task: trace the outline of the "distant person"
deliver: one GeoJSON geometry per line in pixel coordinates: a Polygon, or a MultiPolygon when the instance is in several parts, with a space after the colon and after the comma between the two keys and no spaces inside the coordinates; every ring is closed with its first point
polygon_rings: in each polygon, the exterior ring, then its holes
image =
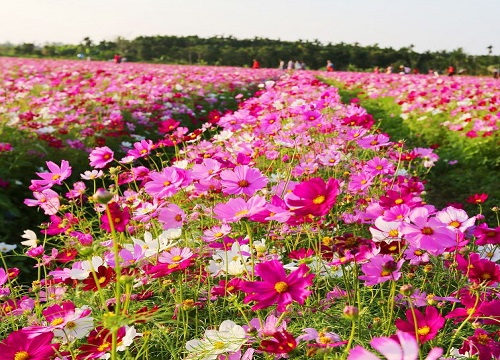
{"type": "Polygon", "coordinates": [[[326,71],[328,72],[332,72],[334,71],[334,67],[332,62],[329,60],[327,60],[326,71]]]}
{"type": "Polygon", "coordinates": [[[378,66],[376,66],[373,70],[373,71],[375,74],[379,74],[380,72],[380,70],[378,66]]]}
{"type": "Polygon", "coordinates": [[[293,70],[294,68],[294,62],[293,60],[289,60],[287,66],[287,70],[293,70]]]}
{"type": "Polygon", "coordinates": [[[252,69],[253,67],[253,69],[257,69],[260,68],[260,64],[258,60],[257,59],[253,59],[252,69]]]}
{"type": "Polygon", "coordinates": [[[495,70],[494,68],[493,77],[493,78],[498,79],[499,77],[499,70],[497,67],[495,70]]]}
{"type": "Polygon", "coordinates": [[[447,73],[448,71],[448,76],[453,76],[455,73],[455,69],[454,67],[450,65],[448,68],[447,73]]]}
{"type": "Polygon", "coordinates": [[[122,62],[122,57],[121,59],[120,53],[119,55],[118,53],[114,55],[114,63],[116,63],[117,64],[122,62]]]}
{"type": "Polygon", "coordinates": [[[284,60],[280,60],[279,63],[278,69],[283,70],[285,70],[285,62],[284,60]]]}
{"type": "Polygon", "coordinates": [[[297,71],[298,70],[302,69],[302,63],[298,60],[297,60],[294,65],[294,67],[297,71]]]}
{"type": "Polygon", "coordinates": [[[386,69],[386,74],[391,74],[392,72],[392,68],[393,70],[392,66],[388,66],[386,69]]]}

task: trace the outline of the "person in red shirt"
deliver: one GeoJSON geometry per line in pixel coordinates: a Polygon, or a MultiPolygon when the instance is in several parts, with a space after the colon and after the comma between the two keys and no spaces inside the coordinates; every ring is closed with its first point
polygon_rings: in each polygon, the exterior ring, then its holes
{"type": "Polygon", "coordinates": [[[253,69],[257,69],[260,68],[260,63],[255,59],[253,59],[252,69],[253,67],[253,69]]]}
{"type": "Polygon", "coordinates": [[[453,76],[455,74],[455,70],[453,66],[449,66],[448,69],[448,76],[453,76]]]}

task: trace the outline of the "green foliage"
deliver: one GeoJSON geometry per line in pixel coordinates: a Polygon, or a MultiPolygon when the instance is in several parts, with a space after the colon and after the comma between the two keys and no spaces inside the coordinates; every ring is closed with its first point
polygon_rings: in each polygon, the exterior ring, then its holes
{"type": "Polygon", "coordinates": [[[416,53],[413,44],[399,49],[382,48],[377,44],[362,47],[358,43],[348,44],[343,42],[336,44],[324,44],[317,40],[309,41],[300,40],[293,42],[257,37],[250,39],[237,39],[232,36],[215,36],[208,38],[193,36],[180,37],[164,35],[165,36],[140,36],[130,40],[118,37],[113,41],[102,41],[96,44],[87,36],[78,44],[45,44],[40,46],[30,43],[18,44],[0,44],[0,56],[45,57],[75,59],[78,53],[95,60],[111,60],[115,53],[119,53],[129,61],[140,62],[234,66],[250,67],[253,58],[258,58],[263,67],[274,68],[278,66],[279,61],[297,60],[304,61],[310,69],[323,69],[328,59],[332,60],[336,70],[361,71],[369,71],[376,66],[384,68],[390,65],[397,69],[400,65],[410,66],[425,74],[431,69],[444,73],[449,65],[454,65],[456,69],[471,75],[483,74],[490,75],[492,66],[500,63],[500,57],[489,55],[474,56],[466,54],[461,47],[452,51],[447,51],[416,53]]]}

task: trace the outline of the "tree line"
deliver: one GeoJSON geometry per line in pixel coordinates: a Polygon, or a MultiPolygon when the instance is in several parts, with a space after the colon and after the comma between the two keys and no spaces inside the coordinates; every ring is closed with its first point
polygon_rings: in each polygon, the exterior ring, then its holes
{"type": "Polygon", "coordinates": [[[262,67],[272,68],[278,66],[280,59],[286,62],[290,60],[304,62],[309,69],[325,69],[327,59],[332,61],[336,70],[345,71],[371,71],[376,67],[383,69],[390,66],[397,70],[401,66],[417,69],[421,73],[426,73],[430,70],[444,72],[451,65],[460,73],[475,75],[488,75],[493,73],[494,69],[500,67],[500,56],[492,56],[492,46],[485,47],[489,54],[481,55],[468,55],[461,47],[452,51],[424,52],[415,52],[413,44],[399,49],[390,48],[382,48],[377,44],[362,47],[359,43],[349,44],[343,42],[335,44],[330,43],[324,44],[318,40],[308,41],[300,40],[292,42],[258,37],[251,39],[238,39],[232,36],[214,36],[206,39],[196,36],[159,36],[140,36],[130,40],[119,37],[112,41],[95,42],[87,36],[78,44],[60,44],[48,43],[44,45],[37,45],[32,43],[12,44],[0,44],[0,56],[38,57],[74,59],[78,57],[96,60],[111,60],[118,52],[126,61],[158,63],[250,67],[253,59],[258,59],[262,67]]]}

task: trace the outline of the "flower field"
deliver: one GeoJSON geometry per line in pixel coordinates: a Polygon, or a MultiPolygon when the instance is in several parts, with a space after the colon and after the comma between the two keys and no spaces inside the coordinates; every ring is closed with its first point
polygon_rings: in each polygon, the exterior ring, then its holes
{"type": "MultiPolygon", "coordinates": [[[[372,115],[356,103],[343,104],[337,88],[318,80],[319,72],[75,62],[40,62],[16,59],[0,59],[4,74],[0,105],[2,113],[0,165],[5,169],[36,150],[43,165],[30,173],[24,205],[45,217],[42,223],[31,223],[17,240],[2,244],[0,277],[0,359],[309,359],[496,359],[500,357],[500,300],[498,296],[500,225],[487,222],[482,210],[488,196],[478,193],[471,199],[477,206],[473,214],[453,205],[438,208],[426,201],[425,176],[441,161],[431,147],[411,147],[379,130],[372,115]],[[10,265],[21,257],[35,279],[25,282],[21,269],[10,265]]],[[[480,126],[473,131],[493,139],[496,133],[480,126]]],[[[2,181],[13,187],[12,173],[2,181]]],[[[457,114],[450,115],[450,124],[455,122],[457,114]]]]}

